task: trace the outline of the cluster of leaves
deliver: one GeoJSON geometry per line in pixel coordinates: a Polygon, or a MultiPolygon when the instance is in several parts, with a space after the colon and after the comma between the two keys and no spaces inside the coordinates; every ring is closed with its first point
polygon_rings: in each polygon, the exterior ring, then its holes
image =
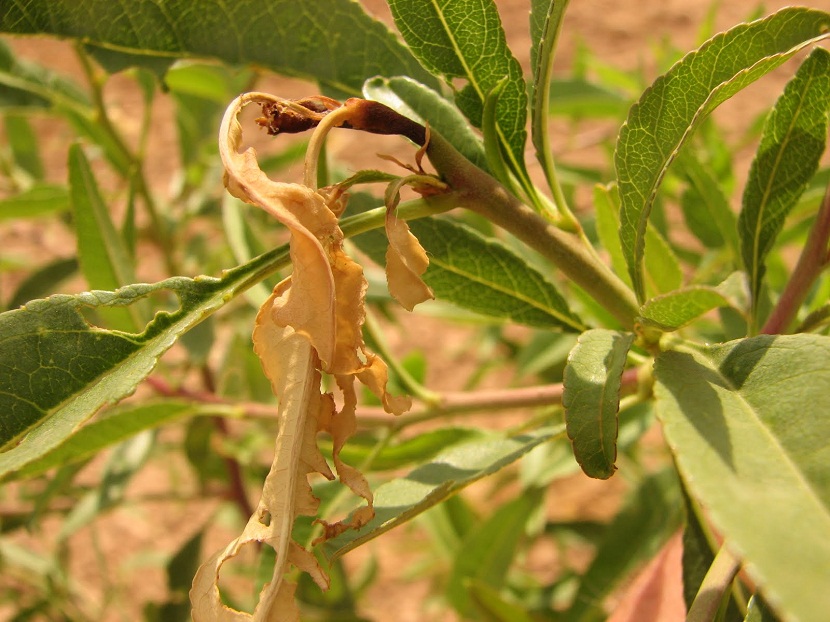
{"type": "MultiPolygon", "coordinates": [[[[0,47],[0,99],[8,146],[2,154],[0,220],[24,219],[74,234],[78,251],[40,263],[3,296],[0,320],[0,474],[5,484],[0,557],[7,577],[3,594],[20,620],[42,614],[76,620],[103,616],[118,597],[115,589],[100,604],[86,601],[68,562],[70,538],[130,502],[126,486],[154,457],[185,454],[201,497],[226,495],[249,523],[241,536],[196,573],[203,535],[222,515],[186,530],[187,542],[167,560],[170,598],[144,607],[147,620],[187,619],[192,606],[184,597],[195,574],[193,613],[205,619],[270,619],[272,606],[295,620],[294,597],[308,619],[358,619],[358,596],[373,580],[346,576],[340,555],[416,517],[431,532],[440,561],[430,566],[450,606],[463,618],[494,620],[602,620],[606,598],[649,559],[664,564],[673,533],[683,529],[683,588],[691,620],[822,620],[830,604],[825,585],[830,567],[830,421],[823,398],[830,389],[830,281],[824,269],[830,264],[830,170],[821,168],[830,112],[830,53],[815,44],[830,34],[830,13],[793,7],[720,33],[672,65],[652,83],[613,73],[586,54],[580,64],[605,77],[599,85],[578,71],[569,80],[552,80],[551,66],[567,2],[532,0],[530,87],[506,42],[495,1],[388,2],[402,40],[349,0],[240,2],[229,17],[222,2],[201,2],[197,20],[189,2],[26,0],[0,8],[0,33],[71,37],[89,88],[0,47]],[[292,233],[292,244],[277,245],[279,225],[223,192],[215,134],[224,106],[270,71],[309,79],[330,97],[355,97],[387,104],[403,126],[430,130],[402,133],[421,144],[438,175],[361,172],[342,183],[387,182],[386,201],[355,191],[343,215],[314,190],[227,174],[231,194],[266,208],[292,233]],[[424,386],[425,362],[420,354],[399,361],[389,353],[372,309],[391,314],[392,300],[368,266],[345,296],[334,270],[353,270],[342,243],[345,237],[377,264],[410,265],[410,254],[387,255],[387,245],[406,222],[430,258],[423,279],[439,312],[482,325],[478,341],[506,349],[524,384],[536,377],[544,385],[492,392],[474,390],[490,358],[481,345],[480,364],[465,392],[439,394],[424,386]],[[320,371],[331,371],[347,405],[357,398],[343,376],[360,375],[373,363],[363,339],[388,362],[392,383],[415,398],[419,410],[396,418],[372,417],[347,445],[341,424],[294,417],[292,394],[325,420],[320,371]],[[717,106],[802,51],[800,64],[759,131],[758,148],[737,210],[731,206],[734,161],[710,114],[717,106]],[[619,467],[631,485],[625,504],[607,523],[570,523],[545,517],[552,484],[580,469],[593,478],[609,479],[619,467]],[[612,171],[569,168],[553,158],[548,130],[551,114],[608,117],[619,125],[612,171]],[[145,173],[154,102],[163,96],[174,103],[181,170],[172,196],[163,197],[145,173]],[[330,517],[354,508],[330,482],[306,487],[308,472],[330,473],[313,440],[319,428],[333,433],[321,447],[343,480],[370,502],[374,514],[353,514],[354,530],[333,529],[316,552],[332,568],[328,580],[304,549],[321,531],[308,514],[330,517]],[[110,75],[126,71],[135,80],[144,110],[134,146],[112,119],[103,94],[110,75]],[[413,426],[455,413],[483,413],[521,406],[546,407],[513,429],[413,426]],[[67,146],[68,179],[58,184],[45,175],[38,129],[61,123],[79,140],[67,146]],[[245,571],[256,587],[245,594],[217,584],[220,565],[251,540],[272,545],[245,571]],[[546,539],[559,544],[565,571],[542,582],[521,564],[522,554],[546,539]],[[478,509],[458,491],[494,473],[503,503],[478,509]],[[46,540],[44,526],[53,513],[61,517],[54,547],[28,551],[17,538],[26,527],[46,540]],[[643,433],[658,424],[667,442],[659,468],[642,459],[643,433]],[[593,210],[576,212],[569,207],[577,185],[594,184],[593,210]],[[351,366],[336,363],[336,331],[350,332],[351,366]],[[548,188],[533,180],[524,159],[529,137],[548,188]],[[426,183],[436,191],[398,205],[400,187],[426,183]],[[573,551],[589,545],[595,553],[587,570],[569,566],[573,551]],[[324,340],[302,309],[325,315],[333,328],[324,340]],[[277,434],[277,455],[270,475],[258,457],[277,434]],[[145,256],[159,256],[167,278],[143,274],[145,256]],[[295,592],[281,583],[289,562],[302,569],[295,592]],[[83,478],[87,464],[106,449],[94,485],[83,478]],[[52,295],[78,276],[90,292],[52,295]],[[101,186],[99,161],[116,175],[115,189],[101,186]],[[259,308],[257,348],[267,379],[251,347],[250,334],[259,308]],[[258,506],[249,504],[246,487],[266,487],[258,506]],[[299,257],[292,275],[273,291],[277,275],[299,257]],[[283,403],[278,434],[271,383],[283,403]],[[520,341],[504,328],[518,324],[529,328],[520,341]],[[791,248],[801,249],[794,269],[783,259],[791,248]],[[369,492],[350,463],[368,474],[369,492]],[[140,385],[152,394],[126,400],[140,385]],[[300,194],[299,209],[282,209],[300,194]]],[[[300,142],[258,162],[255,176],[299,159],[307,147],[300,142]]],[[[0,269],[14,276],[22,271],[14,257],[2,255],[0,269]]],[[[419,280],[421,268],[394,297],[400,301],[419,280]]],[[[320,177],[343,181],[321,161],[320,177]]]]}

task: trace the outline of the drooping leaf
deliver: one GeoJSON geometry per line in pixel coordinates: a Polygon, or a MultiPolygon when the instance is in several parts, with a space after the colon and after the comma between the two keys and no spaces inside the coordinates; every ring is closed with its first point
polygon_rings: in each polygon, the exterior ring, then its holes
{"type": "Polygon", "coordinates": [[[766,121],[763,136],[751,168],[744,193],[739,223],[742,255],[745,267],[750,276],[750,284],[753,300],[753,316],[757,315],[757,302],[765,270],[765,259],[783,226],[784,219],[796,203],[817,169],[827,141],[830,106],[830,52],[817,47],[801,66],[795,76],[788,84],[766,121]]]}
{"type": "Polygon", "coordinates": [[[456,556],[447,584],[447,597],[455,609],[465,618],[469,618],[475,610],[473,598],[469,592],[467,581],[475,581],[495,589],[502,588],[513,558],[524,535],[526,524],[542,499],[542,488],[524,491],[517,499],[502,505],[485,521],[476,526],[461,543],[461,548],[456,556]]]}
{"type": "Polygon", "coordinates": [[[714,37],[676,64],[669,72],[657,79],[632,108],[618,138],[615,157],[618,184],[621,196],[620,235],[624,253],[635,290],[641,302],[645,297],[645,284],[642,272],[645,237],[650,211],[659,186],[669,165],[690,134],[713,109],[740,90],[781,64],[797,52],[812,43],[828,36],[830,14],[809,9],[787,8],[761,20],[738,26],[714,37]]]}
{"type": "Polygon", "coordinates": [[[587,476],[603,479],[611,477],[616,469],[618,417],[621,380],[628,353],[634,339],[634,334],[602,329],[592,329],[582,334],[569,356],[564,372],[564,388],[563,399],[568,435],[573,444],[574,455],[587,476]]]}
{"type": "Polygon", "coordinates": [[[195,279],[178,277],[150,285],[132,285],[113,292],[90,292],[77,295],[57,295],[0,315],[0,447],[9,445],[28,431],[26,438],[0,455],[0,478],[17,470],[56,447],[102,406],[130,394],[156,364],[158,357],[170,347],[178,337],[251,285],[288,261],[287,248],[280,248],[226,273],[222,279],[203,277],[195,279]],[[140,334],[104,330],[89,324],[83,315],[94,308],[129,305],[146,296],[167,292],[179,297],[179,308],[158,313],[140,334]]]}
{"type": "Polygon", "coordinates": [[[348,532],[325,543],[326,551],[328,556],[335,558],[403,523],[447,498],[466,486],[507,466],[540,444],[564,433],[564,425],[507,438],[491,437],[462,444],[451,448],[415,469],[406,476],[383,484],[374,491],[375,518],[359,532],[348,532]]]}
{"type": "Polygon", "coordinates": [[[524,162],[524,148],[526,140],[527,93],[521,67],[508,48],[495,2],[488,0],[430,0],[426,2],[411,0],[390,0],[389,4],[397,26],[413,53],[429,71],[442,77],[452,86],[454,79],[462,79],[467,83],[456,91],[456,101],[460,109],[476,127],[481,127],[484,102],[488,94],[506,77],[506,82],[498,104],[496,116],[501,141],[510,161],[513,172],[520,178],[526,177],[524,162]]]}
{"type": "MultiPolygon", "coordinates": [[[[426,218],[410,222],[410,228],[429,255],[430,264],[422,278],[439,299],[445,299],[460,306],[483,314],[533,326],[579,331],[583,325],[574,317],[557,291],[545,278],[501,243],[478,234],[468,227],[441,219],[426,218]]],[[[383,266],[386,241],[381,233],[372,232],[355,237],[355,243],[375,261],[383,266]]]]}
{"type": "Polygon", "coordinates": [[[623,507],[606,529],[598,546],[597,553],[590,565],[581,578],[578,589],[566,618],[571,622],[598,622],[606,619],[602,601],[640,564],[652,558],[677,529],[682,521],[682,505],[678,483],[673,469],[665,469],[644,479],[631,494],[623,507]]]}
{"type": "Polygon", "coordinates": [[[320,392],[319,360],[310,340],[290,327],[279,326],[275,321],[274,306],[289,285],[285,280],[260,309],[254,332],[254,345],[264,369],[281,401],[279,425],[273,461],[255,511],[238,537],[200,566],[194,578],[190,594],[194,622],[223,622],[277,619],[278,612],[284,620],[299,620],[299,611],[294,600],[295,584],[288,581],[285,575],[291,565],[308,572],[322,589],[328,588],[328,579],[312,554],[291,539],[293,524],[297,516],[315,516],[319,501],[313,496],[307,476],[317,471],[329,479],[334,477],[317,446],[315,440],[322,418],[331,416],[327,411],[331,405],[320,392]],[[238,554],[244,546],[257,542],[267,545],[276,552],[271,578],[260,593],[252,615],[224,605],[219,590],[219,573],[224,563],[238,554]]]}
{"type": "Polygon", "coordinates": [[[457,108],[431,89],[407,77],[380,78],[376,77],[366,82],[363,88],[364,94],[367,98],[383,103],[400,113],[421,124],[428,121],[431,129],[439,134],[449,142],[464,156],[480,168],[487,170],[486,162],[480,136],[476,135],[457,108]]]}
{"type": "Polygon", "coordinates": [[[358,3],[347,0],[317,0],[300,4],[290,0],[276,0],[265,5],[255,0],[236,1],[231,8],[217,0],[204,0],[196,7],[188,0],[168,0],[161,6],[152,0],[137,0],[120,5],[104,0],[93,0],[80,4],[72,0],[27,0],[9,5],[0,14],[0,31],[16,34],[45,34],[82,39],[87,44],[123,52],[171,58],[190,57],[216,58],[230,64],[255,64],[275,71],[316,81],[336,94],[359,96],[363,82],[371,76],[408,75],[429,85],[435,82],[418,64],[408,51],[383,24],[369,16],[358,3]]]}
{"type": "Polygon", "coordinates": [[[655,366],[657,413],[679,469],[691,493],[705,506],[709,517],[775,607],[783,613],[804,621],[822,620],[830,608],[830,593],[825,589],[830,560],[830,544],[826,536],[830,527],[830,447],[826,442],[830,429],[830,418],[825,416],[825,396],[830,388],[830,337],[803,334],[788,336],[762,336],[708,347],[692,346],[659,354],[655,366]]]}

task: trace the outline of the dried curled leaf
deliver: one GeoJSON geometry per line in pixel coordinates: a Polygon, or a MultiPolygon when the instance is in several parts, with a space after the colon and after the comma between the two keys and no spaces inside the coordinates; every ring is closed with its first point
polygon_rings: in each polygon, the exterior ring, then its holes
{"type": "Polygon", "coordinates": [[[343,251],[344,236],[336,220],[343,207],[339,193],[325,194],[304,186],[274,182],[261,171],[252,148],[241,152],[241,128],[236,116],[247,103],[281,101],[259,92],[239,96],[229,107],[221,126],[220,153],[226,169],[225,184],[233,195],[266,210],[289,229],[293,274],[278,285],[259,311],[253,336],[254,348],[279,400],[279,428],[274,459],[257,508],[240,536],[198,569],[191,592],[194,621],[299,621],[299,611],[293,599],[295,586],[284,578],[291,565],[307,573],[325,590],[329,580],[311,553],[292,540],[291,533],[296,516],[316,516],[319,501],[313,496],[307,476],[316,472],[330,479],[335,477],[316,445],[317,432],[328,431],[333,439],[333,462],[339,479],[368,503],[351,517],[351,523],[323,523],[323,540],[366,523],[374,516],[372,492],[360,471],[343,463],[339,452],[356,427],[355,412],[357,401],[354,383],[357,379],[378,395],[389,413],[400,414],[410,407],[409,399],[387,394],[387,367],[381,359],[367,351],[360,331],[365,318],[364,302],[367,284],[361,267],[343,251]],[[270,546],[277,552],[272,580],[263,588],[253,615],[223,605],[218,586],[221,566],[244,546],[255,541],[270,546]],[[321,392],[321,371],[333,374],[345,402],[338,412],[333,396],[321,392]]]}
{"type": "Polygon", "coordinates": [[[284,280],[260,310],[254,332],[255,348],[275,391],[280,397],[280,433],[276,438],[275,456],[257,507],[240,536],[202,565],[195,575],[190,595],[194,622],[218,622],[246,620],[272,620],[299,621],[299,612],[293,599],[294,585],[286,581],[284,576],[290,564],[307,571],[324,590],[328,587],[328,579],[311,554],[290,539],[294,518],[299,515],[315,516],[318,504],[307,479],[309,473],[318,472],[330,479],[334,477],[317,447],[316,440],[321,412],[330,406],[319,393],[320,373],[317,369],[317,356],[308,339],[288,327],[277,326],[274,319],[273,306],[289,284],[284,280]],[[277,551],[272,580],[262,589],[258,604],[252,615],[229,608],[222,603],[218,585],[220,569],[225,562],[238,554],[243,546],[253,542],[263,543],[277,551]]]}
{"type": "MultiPolygon", "coordinates": [[[[385,229],[389,244],[386,255],[386,273],[389,292],[403,307],[410,311],[419,303],[434,298],[433,292],[421,278],[430,263],[425,251],[411,231],[405,220],[397,218],[395,210],[400,199],[400,187],[414,180],[426,180],[431,178],[416,172],[416,175],[402,178],[390,184],[386,191],[386,208],[385,229]]],[[[420,155],[416,163],[420,169],[420,155]]]]}

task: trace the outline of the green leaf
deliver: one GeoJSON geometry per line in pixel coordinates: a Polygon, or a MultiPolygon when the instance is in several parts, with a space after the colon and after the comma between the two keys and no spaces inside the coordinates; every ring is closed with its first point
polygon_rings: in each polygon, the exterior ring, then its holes
{"type": "Polygon", "coordinates": [[[14,474],[15,479],[39,475],[52,468],[87,459],[95,455],[102,450],[115,444],[124,441],[137,434],[184,418],[205,414],[216,414],[218,407],[171,400],[160,402],[154,402],[115,408],[102,417],[86,425],[62,443],[38,459],[31,462],[14,474]]]}
{"type": "Polygon", "coordinates": [[[579,119],[588,118],[623,118],[627,112],[631,102],[628,98],[600,83],[593,82],[580,78],[561,78],[552,80],[550,88],[551,96],[549,107],[551,114],[579,119]]]}
{"type": "MultiPolygon", "coordinates": [[[[630,275],[626,269],[626,261],[619,235],[619,195],[614,184],[594,186],[594,201],[597,223],[597,232],[601,242],[611,257],[612,265],[616,271],[626,282],[630,282],[630,275]]],[[[646,276],[649,292],[658,293],[671,291],[681,286],[683,275],[678,260],[668,243],[657,230],[651,228],[646,231],[645,244],[648,251],[645,256],[646,276]]]]}
{"type": "MultiPolygon", "coordinates": [[[[461,307],[486,315],[533,326],[580,332],[582,323],[569,311],[564,300],[550,282],[518,256],[498,241],[487,238],[467,227],[444,219],[426,218],[409,222],[412,231],[429,255],[430,264],[423,278],[438,298],[447,300],[461,307]]],[[[356,245],[378,264],[384,265],[387,240],[381,232],[372,232],[355,237],[356,245]]]]}
{"type": "Polygon", "coordinates": [[[709,347],[690,346],[658,355],[655,366],[657,413],[678,466],[691,494],[700,500],[711,520],[777,609],[793,618],[807,622],[824,620],[830,608],[830,592],[826,589],[830,557],[830,470],[829,419],[825,414],[830,381],[830,337],[803,334],[788,336],[762,336],[709,347]]]}
{"type": "Polygon", "coordinates": [[[716,288],[707,286],[691,286],[658,296],[647,301],[640,309],[640,316],[644,324],[666,331],[673,331],[686,325],[711,310],[732,304],[730,300],[716,288]]]}
{"type": "Polygon", "coordinates": [[[521,179],[525,178],[524,153],[526,138],[527,94],[521,67],[508,48],[495,2],[491,0],[388,0],[397,26],[413,53],[430,72],[441,76],[453,87],[453,79],[461,79],[467,82],[461,89],[455,88],[457,105],[476,127],[481,127],[484,102],[488,94],[505,78],[506,83],[496,111],[500,138],[511,162],[513,172],[521,179]]]}
{"type": "Polygon", "coordinates": [[[737,231],[737,219],[729,204],[729,200],[723,189],[723,184],[716,178],[715,174],[694,155],[685,150],[679,154],[675,165],[679,173],[684,176],[698,201],[694,202],[700,213],[694,214],[689,213],[690,206],[684,202],[684,215],[694,233],[695,228],[694,223],[706,233],[697,236],[706,246],[715,247],[720,246],[725,240],[732,255],[736,260],[739,255],[739,245],[737,231]]]}
{"type": "Polygon", "coordinates": [[[105,71],[110,74],[115,74],[131,68],[138,68],[148,70],[159,82],[163,79],[170,66],[175,62],[175,58],[162,57],[123,51],[110,48],[104,48],[93,45],[84,45],[84,52],[92,56],[105,71]]]}
{"type": "Polygon", "coordinates": [[[646,292],[656,294],[672,291],[680,287],[683,281],[683,273],[677,257],[668,242],[656,228],[650,228],[645,234],[645,244],[646,292]]]}
{"type": "Polygon", "coordinates": [[[568,437],[572,440],[574,453],[577,461],[588,476],[600,479],[606,479],[612,476],[616,468],[619,397],[622,373],[625,367],[628,353],[634,339],[634,334],[602,329],[592,329],[582,334],[570,354],[564,373],[563,405],[565,409],[568,437]]]}
{"type": "MultiPolygon", "coordinates": [[[[371,467],[373,471],[380,471],[398,469],[419,462],[424,462],[451,446],[471,441],[482,436],[481,430],[477,429],[453,427],[445,427],[420,434],[397,443],[384,446],[382,450],[372,458],[371,467]]],[[[362,438],[358,436],[351,438],[341,451],[341,458],[348,464],[360,464],[372,454],[377,442],[375,438],[362,438]]],[[[331,441],[321,439],[319,443],[322,448],[331,448],[331,441]]]]}
{"type": "Polygon", "coordinates": [[[15,164],[34,180],[42,180],[44,176],[43,164],[40,156],[37,137],[26,116],[11,114],[5,116],[5,128],[7,141],[15,164]]]}
{"type": "Polygon", "coordinates": [[[34,299],[48,296],[51,292],[58,291],[59,284],[73,275],[78,271],[78,262],[74,256],[67,259],[59,259],[41,267],[30,274],[18,287],[8,304],[8,309],[15,309],[34,299]]]}
{"type": "Polygon", "coordinates": [[[454,146],[457,150],[474,164],[486,171],[487,167],[481,139],[471,128],[457,108],[433,90],[407,77],[380,78],[376,77],[366,82],[363,89],[365,97],[383,103],[416,122],[423,124],[428,120],[430,127],[454,146]]]}
{"type": "Polygon", "coordinates": [[[593,192],[593,202],[595,211],[597,234],[602,245],[610,257],[614,272],[630,285],[630,279],[619,236],[619,199],[615,184],[595,184],[593,192]]]}
{"type": "Polygon", "coordinates": [[[550,88],[553,60],[559,33],[569,0],[533,0],[531,4],[530,22],[531,46],[530,50],[532,79],[531,86],[531,130],[532,142],[536,150],[536,156],[550,182],[553,177],[553,160],[548,123],[550,88]]]}
{"type": "Polygon", "coordinates": [[[467,582],[469,596],[476,610],[481,613],[483,619],[489,622],[534,622],[534,620],[526,609],[515,603],[508,601],[499,591],[480,581],[472,579],[467,582]]]}
{"type": "Polygon", "coordinates": [[[470,595],[467,582],[473,581],[495,589],[502,588],[509,569],[525,532],[525,526],[542,499],[542,489],[534,489],[522,493],[517,499],[499,506],[488,519],[472,530],[464,540],[457,555],[447,583],[447,598],[460,615],[468,619],[475,610],[473,599],[470,595]]]}
{"type": "Polygon", "coordinates": [[[26,438],[0,455],[0,478],[15,472],[59,445],[102,406],[130,394],[154,367],[158,359],[181,335],[248,287],[288,261],[287,247],[281,247],[244,265],[229,271],[220,279],[201,277],[194,279],[177,277],[151,285],[144,284],[129,286],[113,292],[88,292],[74,296],[59,295],[30,303],[20,309],[0,314],[0,447],[7,447],[28,432],[26,438]],[[90,325],[83,315],[93,309],[129,305],[147,296],[168,291],[179,297],[179,307],[172,311],[159,312],[140,334],[106,330],[90,325]]]}
{"type": "Polygon", "coordinates": [[[374,75],[407,75],[428,84],[435,84],[388,28],[368,15],[357,2],[346,0],[320,0],[298,3],[293,0],[273,0],[265,4],[256,0],[240,0],[231,6],[217,0],[203,0],[196,8],[190,0],[167,0],[162,6],[153,0],[135,0],[125,3],[113,3],[108,0],[88,0],[81,4],[73,0],[28,0],[8,5],[0,15],[0,31],[16,34],[48,34],[81,39],[88,44],[127,53],[173,58],[188,57],[211,57],[232,64],[254,64],[276,72],[316,81],[335,94],[360,95],[363,82],[374,75]]]}
{"type": "MultiPolygon", "coordinates": [[[[46,109],[57,103],[89,109],[89,101],[82,89],[69,79],[51,70],[34,63],[16,59],[9,45],[0,40],[0,108],[25,109],[46,109]]],[[[4,11],[0,16],[1,25],[8,11],[4,11]]]]}
{"type": "Polygon", "coordinates": [[[104,467],[100,482],[97,487],[89,492],[76,502],[61,523],[57,536],[60,542],[64,542],[73,534],[91,522],[99,515],[120,503],[123,499],[126,488],[133,475],[146,463],[154,444],[153,434],[145,432],[120,443],[111,453],[104,467]]]}
{"type": "MultiPolygon", "coordinates": [[[[69,148],[69,183],[78,247],[79,264],[88,284],[92,289],[111,290],[136,281],[132,260],[123,240],[112,222],[109,211],[102,198],[88,161],[80,145],[76,143],[69,148]]],[[[114,327],[126,330],[134,329],[142,323],[138,305],[125,308],[113,309],[107,314],[114,327]]]]}
{"type": "Polygon", "coordinates": [[[69,210],[70,204],[69,192],[66,187],[47,183],[37,183],[26,190],[8,198],[0,200],[0,221],[15,218],[28,218],[55,214],[69,210]]]}
{"type": "Polygon", "coordinates": [[[714,108],[737,92],[784,62],[801,49],[827,36],[830,25],[830,14],[809,9],[786,8],[762,20],[738,26],[711,39],[697,50],[687,55],[667,73],[656,80],[631,109],[618,137],[615,160],[621,198],[620,237],[634,288],[640,301],[645,299],[645,284],[642,272],[645,237],[650,210],[668,166],[691,133],[714,108]]]}
{"type": "Polygon", "coordinates": [[[459,445],[441,453],[429,462],[418,467],[406,476],[383,484],[374,491],[375,518],[358,532],[349,531],[325,543],[327,556],[336,558],[408,520],[444,500],[475,481],[498,471],[521,457],[536,446],[564,433],[564,426],[538,430],[534,432],[506,438],[493,437],[459,445]]]}
{"type": "Polygon", "coordinates": [[[603,600],[634,571],[658,552],[682,522],[682,499],[675,472],[671,469],[665,469],[644,479],[630,495],[622,509],[605,530],[595,557],[581,578],[577,592],[565,619],[571,622],[598,622],[607,618],[603,607],[603,600]]]}
{"type": "Polygon", "coordinates": [[[806,188],[817,169],[827,141],[828,117],[830,110],[830,52],[817,47],[800,67],[794,78],[790,81],[767,119],[759,148],[751,167],[744,193],[739,223],[742,255],[745,267],[750,276],[750,284],[753,300],[753,319],[757,314],[757,301],[765,271],[765,259],[783,226],[784,220],[806,188]]]}

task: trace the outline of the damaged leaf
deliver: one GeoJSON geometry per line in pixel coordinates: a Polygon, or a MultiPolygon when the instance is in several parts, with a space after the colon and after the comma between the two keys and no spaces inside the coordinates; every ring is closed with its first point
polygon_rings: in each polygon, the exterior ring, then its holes
{"type": "MultiPolygon", "coordinates": [[[[399,414],[409,409],[410,399],[390,396],[386,390],[387,368],[384,362],[366,349],[362,335],[366,281],[361,267],[345,253],[338,218],[344,207],[342,193],[271,181],[260,169],[253,148],[240,151],[242,134],[237,115],[246,104],[282,105],[282,100],[262,93],[251,93],[238,97],[227,110],[220,131],[220,154],[226,169],[225,183],[232,196],[263,208],[291,231],[289,246],[294,272],[277,286],[258,312],[253,338],[255,351],[279,401],[279,425],[274,458],[257,508],[240,536],[206,562],[197,572],[191,593],[194,620],[276,620],[299,621],[299,610],[294,600],[295,585],[285,578],[291,566],[307,573],[324,590],[330,582],[312,554],[292,539],[293,523],[298,516],[316,516],[319,502],[312,494],[308,476],[316,472],[331,480],[335,477],[317,446],[317,432],[330,432],[333,445],[332,459],[339,480],[368,502],[345,522],[328,523],[318,519],[324,532],[320,540],[331,539],[347,530],[363,526],[374,517],[373,495],[362,473],[342,461],[340,451],[356,428],[356,378],[375,393],[389,413],[399,414]],[[276,551],[272,580],[263,587],[252,615],[223,605],[219,587],[219,573],[224,562],[237,555],[243,546],[255,542],[265,544],[276,551]],[[322,373],[332,374],[343,396],[343,405],[338,411],[332,394],[321,391],[322,373]]],[[[402,263],[409,264],[412,254],[412,241],[399,242],[402,263]]],[[[393,221],[392,231],[412,235],[393,221]]],[[[302,109],[294,108],[291,113],[304,114],[302,109]]]]}

